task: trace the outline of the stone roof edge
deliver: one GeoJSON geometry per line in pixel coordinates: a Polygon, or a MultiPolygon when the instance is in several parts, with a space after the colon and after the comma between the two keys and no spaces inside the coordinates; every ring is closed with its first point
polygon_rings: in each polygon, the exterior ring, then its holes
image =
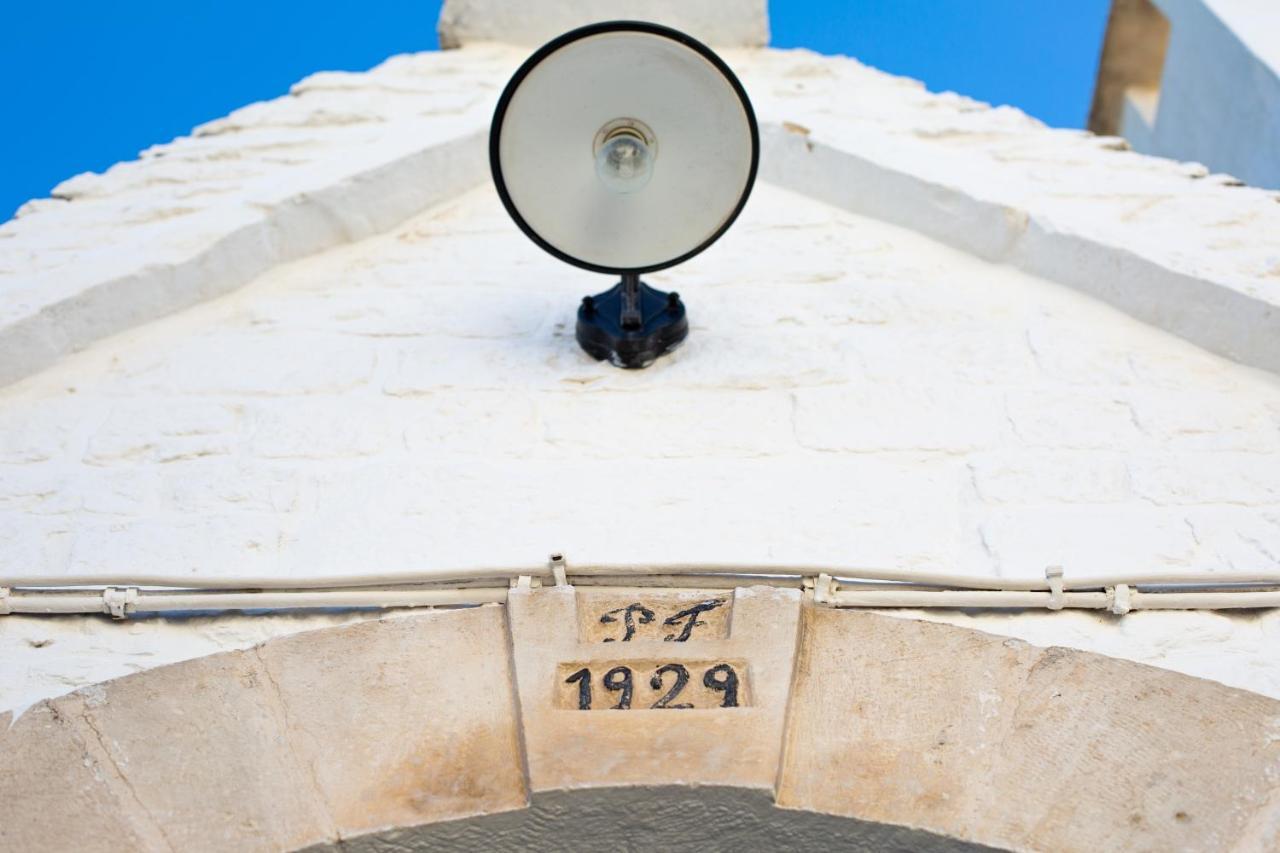
{"type": "Polygon", "coordinates": [[[171,263],[140,257],[133,272],[89,282],[60,300],[33,306],[30,312],[0,326],[0,386],[16,382],[103,338],[135,328],[172,313],[237,290],[275,266],[386,231],[419,212],[449,200],[479,184],[487,174],[483,131],[478,129],[361,170],[344,172],[335,179],[297,192],[275,204],[258,206],[259,212],[249,224],[234,223],[182,259],[171,263]]]}
{"type": "Polygon", "coordinates": [[[1029,209],[979,197],[969,191],[874,162],[862,156],[817,141],[786,126],[769,125],[761,133],[770,156],[762,158],[761,179],[854,213],[902,226],[986,260],[1003,263],[1092,296],[1155,328],[1163,329],[1209,351],[1248,365],[1280,374],[1280,303],[1209,277],[1193,275],[1119,244],[1072,232],[1065,224],[1029,209]]]}
{"type": "MultiPolygon", "coordinates": [[[[782,124],[764,123],[761,179],[858,214],[897,224],[987,260],[1005,263],[1094,296],[1148,324],[1180,336],[1208,350],[1255,367],[1280,373],[1280,302],[1212,277],[1211,270],[1196,275],[1122,244],[1075,232],[1035,210],[999,202],[822,142],[782,124]]],[[[323,180],[261,210],[249,224],[232,220],[177,262],[139,255],[133,272],[88,280],[62,297],[40,303],[0,324],[0,386],[16,382],[101,339],[239,288],[274,266],[385,231],[417,213],[483,183],[487,176],[483,126],[361,169],[328,173],[323,180]]]]}

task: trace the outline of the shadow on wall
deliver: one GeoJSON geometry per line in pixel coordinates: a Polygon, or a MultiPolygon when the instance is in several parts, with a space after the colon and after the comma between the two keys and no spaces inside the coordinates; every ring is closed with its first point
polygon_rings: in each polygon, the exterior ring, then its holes
{"type": "Polygon", "coordinates": [[[775,807],[770,792],[721,787],[637,787],[577,790],[535,795],[529,809],[346,838],[339,844],[324,844],[306,848],[308,852],[378,853],[447,850],[453,851],[536,850],[580,851],[661,849],[736,852],[746,850],[828,851],[899,851],[915,853],[963,853],[995,849],[909,828],[775,807]]]}

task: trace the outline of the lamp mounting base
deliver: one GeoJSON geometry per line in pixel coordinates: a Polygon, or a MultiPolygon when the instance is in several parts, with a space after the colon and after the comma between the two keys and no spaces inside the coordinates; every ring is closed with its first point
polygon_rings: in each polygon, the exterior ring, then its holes
{"type": "Polygon", "coordinates": [[[578,312],[576,338],[586,353],[599,360],[608,360],[616,366],[633,369],[646,367],[661,356],[677,347],[688,335],[688,325],[685,307],[677,293],[660,291],[641,282],[638,274],[626,273],[617,285],[601,294],[584,297],[578,312]]]}

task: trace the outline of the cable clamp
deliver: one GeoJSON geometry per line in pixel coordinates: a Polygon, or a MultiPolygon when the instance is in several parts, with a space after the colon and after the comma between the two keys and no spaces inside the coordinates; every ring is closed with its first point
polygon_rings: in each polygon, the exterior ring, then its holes
{"type": "Polygon", "coordinates": [[[835,604],[835,599],[834,593],[837,591],[837,585],[831,575],[824,573],[820,573],[813,581],[813,590],[815,603],[822,604],[835,604]]]}
{"type": "Polygon", "coordinates": [[[1063,577],[1064,571],[1062,566],[1049,566],[1045,572],[1049,587],[1050,597],[1047,605],[1048,609],[1056,611],[1065,608],[1065,599],[1063,577]]]}
{"type": "Polygon", "coordinates": [[[1108,610],[1115,615],[1124,615],[1130,612],[1133,608],[1131,588],[1128,584],[1118,584],[1114,587],[1108,587],[1106,590],[1108,606],[1108,610]]]}
{"type": "Polygon", "coordinates": [[[126,619],[128,614],[136,610],[139,589],[132,587],[125,588],[113,587],[108,587],[103,591],[104,611],[110,614],[113,619],[120,620],[126,619]]]}
{"type": "Polygon", "coordinates": [[[542,584],[541,578],[536,578],[530,575],[520,575],[510,581],[510,588],[516,590],[527,590],[541,588],[542,584]]]}
{"type": "Polygon", "coordinates": [[[8,615],[12,612],[10,603],[11,591],[10,587],[0,587],[0,615],[8,615]]]}
{"type": "Polygon", "coordinates": [[[549,560],[549,564],[555,586],[567,586],[567,561],[562,553],[557,552],[550,555],[549,560]]]}

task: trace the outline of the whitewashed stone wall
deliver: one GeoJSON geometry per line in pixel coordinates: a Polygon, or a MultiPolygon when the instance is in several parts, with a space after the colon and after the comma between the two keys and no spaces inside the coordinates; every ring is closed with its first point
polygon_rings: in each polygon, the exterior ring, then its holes
{"type": "MultiPolygon", "coordinates": [[[[1195,168],[1118,151],[1115,142],[1045,129],[1019,113],[933,93],[846,60],[779,51],[730,52],[770,129],[763,176],[823,200],[762,183],[739,224],[711,252],[652,279],[686,296],[694,329],[685,348],[648,371],[627,374],[588,360],[572,340],[573,312],[580,297],[610,283],[546,258],[511,225],[488,187],[444,200],[484,180],[482,133],[493,97],[523,51],[491,46],[392,60],[370,75],[317,74],[284,100],[250,107],[106,175],[77,178],[0,230],[0,373],[18,381],[0,391],[0,554],[6,578],[305,578],[369,572],[410,575],[536,565],[552,550],[584,563],[884,566],[1031,578],[1056,562],[1074,576],[1162,571],[1274,570],[1280,557],[1280,386],[1275,375],[1230,361],[1161,330],[1168,327],[1255,364],[1275,364],[1280,212],[1275,196],[1233,185],[1195,168]],[[1145,324],[1079,292],[1095,293],[1156,325],[1145,324]]],[[[984,617],[992,629],[1085,645],[1280,695],[1274,616],[1136,614],[1128,617],[984,617]]],[[[200,653],[199,645],[141,651],[104,638],[92,672],[57,660],[61,632],[111,636],[117,625],[3,617],[0,630],[9,706],[125,669],[200,653]]],[[[260,636],[233,617],[210,644],[249,645],[260,636]]]]}

